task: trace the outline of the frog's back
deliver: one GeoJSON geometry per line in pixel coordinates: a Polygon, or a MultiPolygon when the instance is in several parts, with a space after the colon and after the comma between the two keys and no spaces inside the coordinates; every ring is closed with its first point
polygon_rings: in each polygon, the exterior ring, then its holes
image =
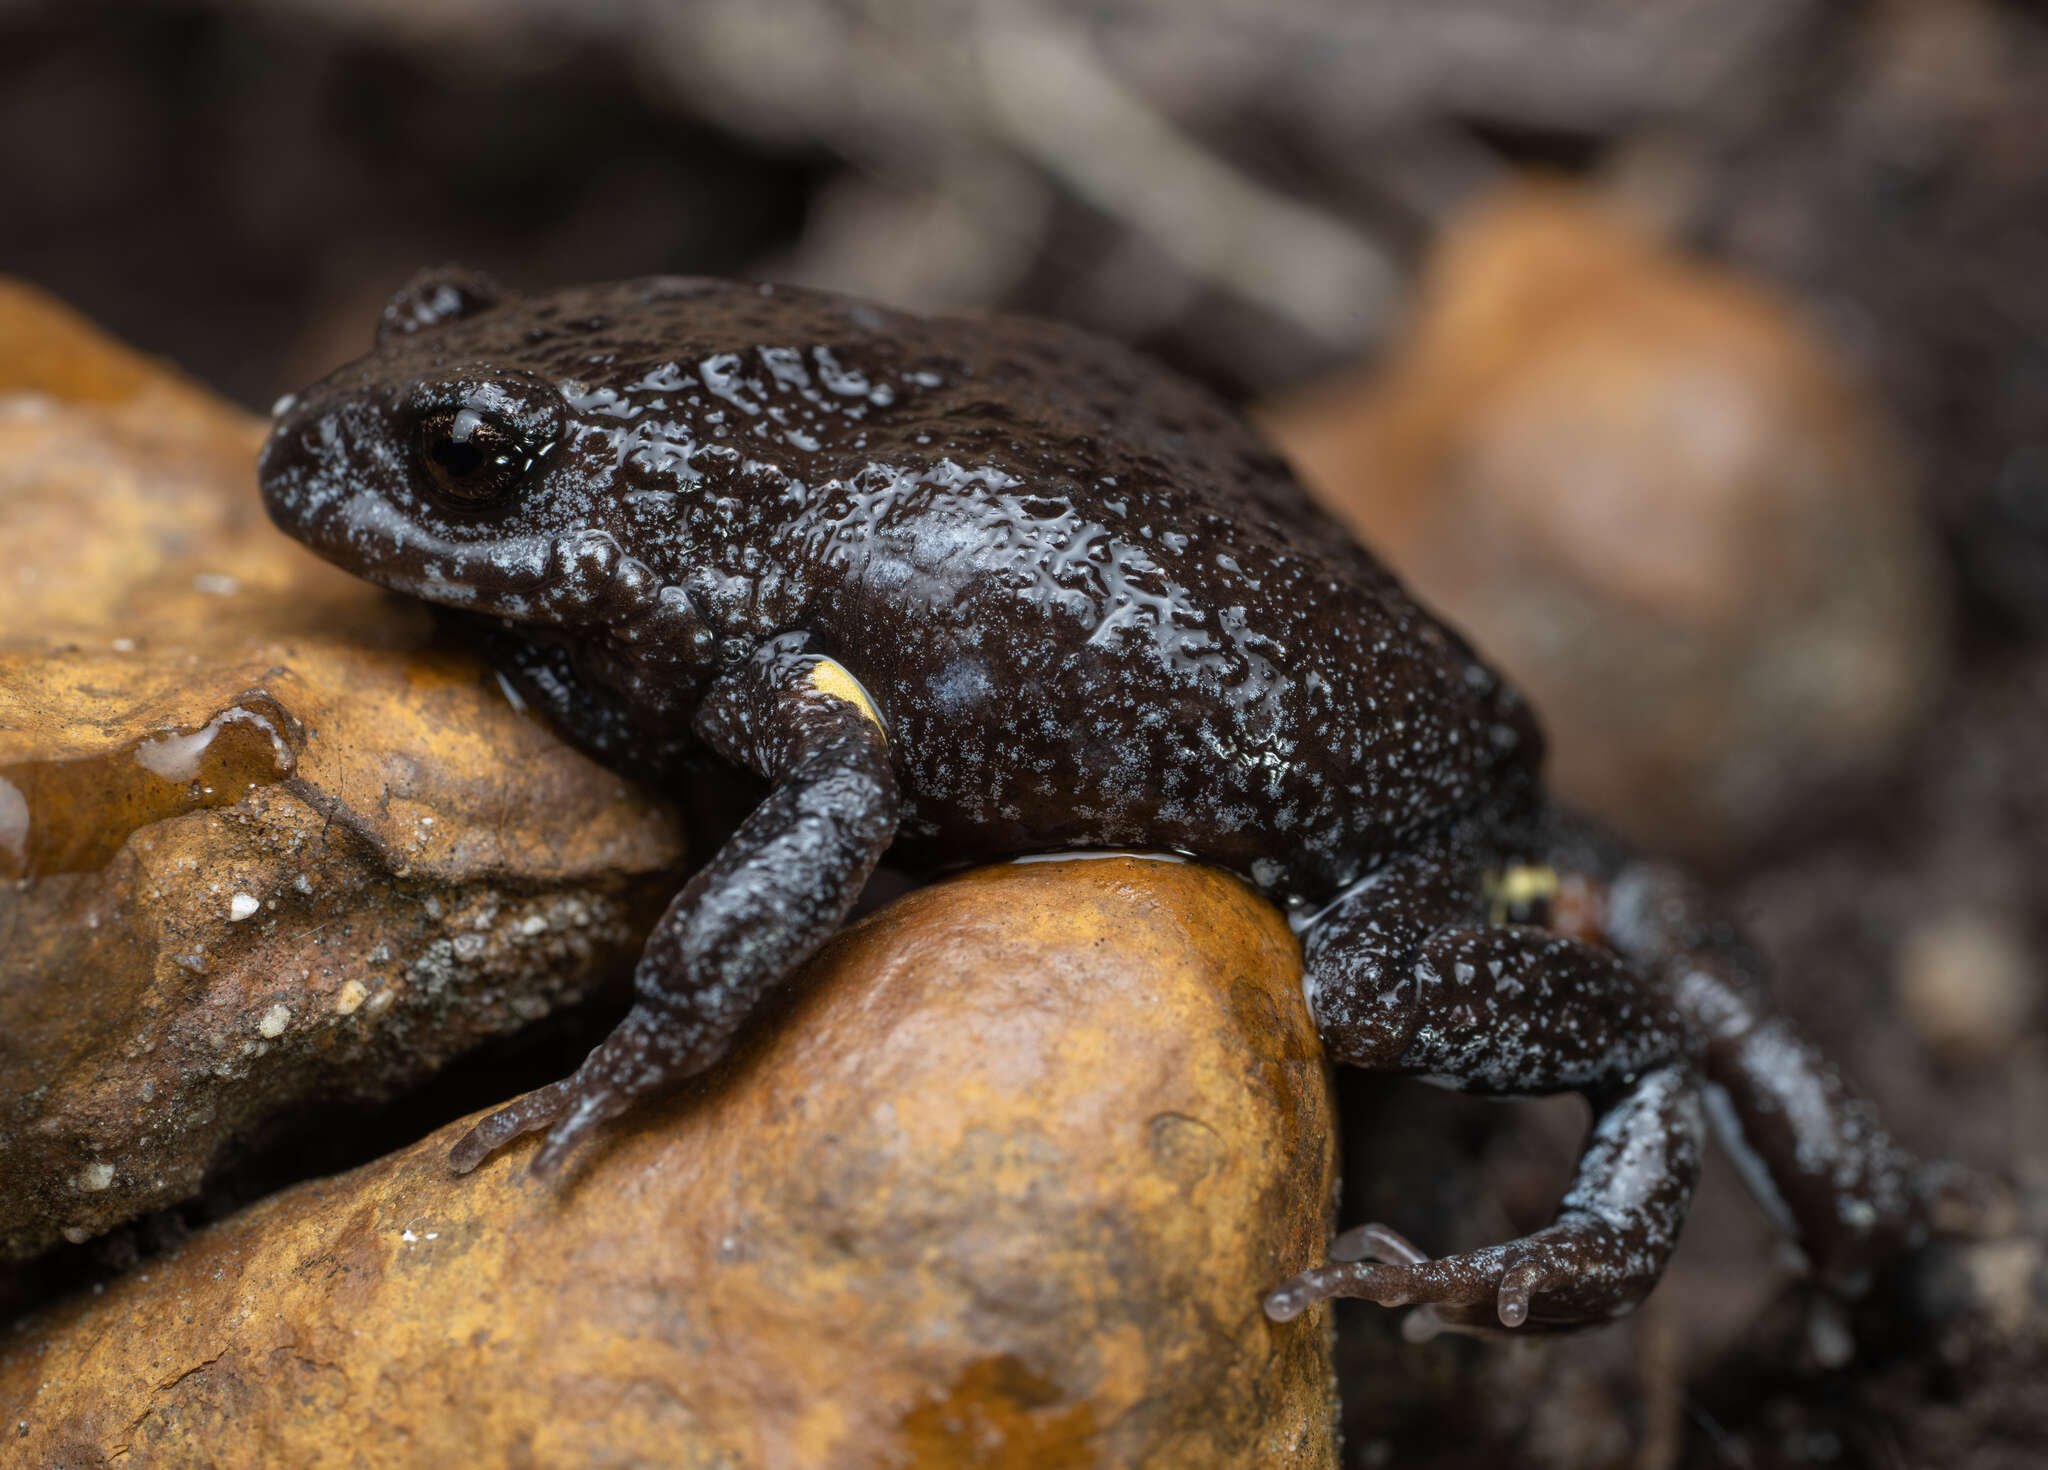
{"type": "Polygon", "coordinates": [[[1011,318],[921,317],[818,291],[657,277],[557,293],[449,326],[433,345],[440,363],[511,358],[558,385],[602,442],[589,454],[588,481],[638,505],[688,486],[686,520],[628,534],[662,573],[685,579],[712,563],[752,586],[773,581],[772,601],[863,677],[887,713],[907,784],[903,846],[939,861],[1066,846],[1171,846],[1213,857],[1277,891],[1324,892],[1533,770],[1539,741],[1518,699],[1309,499],[1238,415],[1204,391],[1117,345],[1058,324],[1011,318]]]}
{"type": "Polygon", "coordinates": [[[1222,861],[1273,890],[1317,894],[1347,881],[1453,814],[1525,794],[1541,741],[1522,701],[1306,496],[1285,466],[1226,404],[1120,346],[1058,324],[1018,319],[892,319],[896,372],[923,386],[899,410],[874,416],[807,512],[801,542],[827,567],[833,648],[886,686],[914,796],[903,837],[946,856],[1089,844],[1179,847],[1222,861]]]}
{"type": "Polygon", "coordinates": [[[470,361],[516,365],[556,384],[574,385],[610,419],[630,423],[672,415],[678,389],[692,395],[692,407],[726,416],[736,441],[767,441],[770,457],[818,482],[863,462],[996,455],[1029,463],[1082,489],[1110,480],[1139,484],[1311,550],[1362,582],[1392,586],[1382,569],[1307,499],[1280,460],[1222,402],[1116,343],[1058,323],[1015,317],[922,316],[823,291],[690,277],[654,277],[562,290],[444,326],[420,343],[422,367],[442,368],[470,361]]]}

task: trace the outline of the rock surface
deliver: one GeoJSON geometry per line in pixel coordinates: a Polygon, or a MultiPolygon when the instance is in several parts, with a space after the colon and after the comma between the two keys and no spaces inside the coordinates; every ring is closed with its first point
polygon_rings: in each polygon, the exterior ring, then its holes
{"type": "Polygon", "coordinates": [[[479,1041],[511,1030],[619,974],[673,884],[682,853],[675,817],[514,709],[479,664],[435,644],[426,615],[322,564],[268,526],[252,469],[264,425],[101,336],[46,297],[1,281],[0,288],[0,738],[0,1180],[0,1260],[32,1256],[62,1238],[78,1242],[198,1192],[203,1176],[267,1123],[295,1109],[389,1099],[479,1041]]]}
{"type": "Polygon", "coordinates": [[[1811,330],[1763,290],[1674,254],[1564,187],[1519,186],[1475,210],[1436,249],[1406,342],[1381,375],[1306,392],[1269,409],[1264,421],[1289,457],[1418,593],[1463,629],[1532,697],[1551,736],[1552,788],[1644,844],[1719,865],[1888,770],[1933,699],[1946,658],[1947,606],[1929,535],[1918,523],[1895,450],[1811,330]]]}
{"type": "Polygon", "coordinates": [[[912,894],[840,936],[810,968],[793,1003],[698,1089],[637,1114],[555,1182],[528,1176],[529,1139],[465,1178],[444,1160],[461,1123],[355,1173],[297,1187],[200,1234],[141,1272],[24,1326],[0,1347],[0,1426],[24,1463],[335,1467],[365,1464],[996,1467],[1332,1465],[1335,1454],[1326,1322],[1267,1323],[1260,1289],[1319,1254],[1335,1175],[1321,1052],[1298,991],[1298,949],[1282,918],[1233,879],[1194,865],[1111,859],[989,868],[912,894]]]}

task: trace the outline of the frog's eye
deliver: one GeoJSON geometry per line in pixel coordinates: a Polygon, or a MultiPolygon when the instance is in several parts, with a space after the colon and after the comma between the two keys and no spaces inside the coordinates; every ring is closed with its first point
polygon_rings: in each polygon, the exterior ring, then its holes
{"type": "Polygon", "coordinates": [[[452,511],[477,512],[495,509],[506,503],[562,439],[567,426],[564,401],[551,385],[529,373],[497,371],[426,380],[416,385],[403,412],[411,427],[413,453],[422,493],[452,511]]]}
{"type": "Polygon", "coordinates": [[[419,461],[440,497],[458,509],[482,509],[508,496],[528,474],[539,454],[515,425],[476,406],[463,405],[430,410],[420,418],[417,445],[419,461]]]}

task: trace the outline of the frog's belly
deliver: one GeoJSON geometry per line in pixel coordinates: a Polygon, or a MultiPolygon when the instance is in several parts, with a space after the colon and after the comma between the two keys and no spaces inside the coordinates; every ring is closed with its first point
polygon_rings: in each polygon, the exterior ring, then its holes
{"type": "Polygon", "coordinates": [[[1141,639],[1094,641],[1055,618],[994,633],[987,618],[973,629],[900,627],[865,641],[908,801],[899,844],[910,860],[939,865],[1049,851],[1120,848],[1187,852],[1241,873],[1266,892],[1314,898],[1334,893],[1456,815],[1493,801],[1509,745],[1493,738],[1500,719],[1482,689],[1454,664],[1397,647],[1390,629],[1379,646],[1349,638],[1310,638],[1218,671],[1192,665],[1141,639]]]}
{"type": "Polygon", "coordinates": [[[1029,767],[982,771],[958,757],[937,766],[941,775],[985,778],[956,791],[940,783],[922,783],[912,774],[893,860],[915,867],[935,868],[1035,854],[1120,850],[1193,856],[1233,870],[1267,893],[1311,898],[1336,891],[1369,870],[1394,843],[1333,801],[1327,808],[1296,810],[1211,783],[1159,783],[1171,791],[1110,787],[1078,778],[1071,768],[1065,781],[1035,779],[1029,767]]]}

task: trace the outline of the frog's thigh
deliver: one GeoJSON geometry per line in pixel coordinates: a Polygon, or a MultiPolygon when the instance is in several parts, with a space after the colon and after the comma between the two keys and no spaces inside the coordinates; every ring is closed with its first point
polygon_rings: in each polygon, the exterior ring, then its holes
{"type": "Polygon", "coordinates": [[[1413,960],[1432,935],[1447,926],[1470,922],[1483,912],[1482,858],[1470,845],[1446,839],[1405,856],[1363,887],[1356,888],[1317,919],[1304,936],[1304,991],[1331,1059],[1370,1070],[1397,1066],[1418,1024],[1418,991],[1413,960]]]}
{"type": "Polygon", "coordinates": [[[1683,1054],[1688,1033],[1675,1007],[1650,993],[1633,970],[1608,950],[1533,926],[1483,923],[1487,896],[1476,865],[1449,849],[1397,865],[1382,882],[1355,893],[1317,922],[1304,942],[1305,990],[1332,1058],[1345,1064],[1428,1074],[1463,1089],[1509,1094],[1600,1088],[1683,1054]]]}
{"type": "Polygon", "coordinates": [[[839,665],[805,651],[800,637],[774,639],[712,687],[693,723],[712,749],[768,779],[771,792],[672,901],[644,949],[635,973],[636,1004],[572,1077],[520,1100],[486,1119],[456,1149],[453,1162],[465,1169],[514,1136],[553,1124],[549,1143],[535,1159],[536,1170],[552,1168],[578,1136],[626,1107],[633,1098],[701,1072],[724,1055],[745,1016],[839,927],[895,831],[900,801],[880,717],[872,701],[839,665]]]}

